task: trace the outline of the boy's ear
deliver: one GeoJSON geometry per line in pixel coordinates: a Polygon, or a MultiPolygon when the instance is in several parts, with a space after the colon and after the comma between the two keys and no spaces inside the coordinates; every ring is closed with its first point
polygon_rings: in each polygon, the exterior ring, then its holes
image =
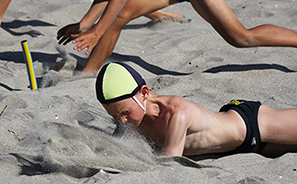
{"type": "Polygon", "coordinates": [[[149,94],[149,89],[147,85],[143,85],[143,87],[142,85],[139,91],[141,95],[144,99],[145,100],[148,98],[149,94]]]}

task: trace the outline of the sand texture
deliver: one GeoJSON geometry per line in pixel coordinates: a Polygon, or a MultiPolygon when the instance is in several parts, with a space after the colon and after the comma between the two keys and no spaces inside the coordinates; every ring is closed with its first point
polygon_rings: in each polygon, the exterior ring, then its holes
{"type": "MultiPolygon", "coordinates": [[[[92,4],[90,0],[69,0],[63,1],[13,0],[4,17],[0,30],[0,112],[7,106],[0,118],[0,183],[162,183],[297,183],[297,153],[289,153],[274,159],[251,153],[231,155],[221,157],[209,156],[199,156],[191,158],[181,157],[164,157],[158,155],[158,150],[153,147],[141,136],[131,130],[118,126],[96,100],[94,84],[96,78],[88,76],[80,78],[71,76],[80,71],[87,61],[88,55],[74,51],[72,42],[66,46],[58,46],[55,33],[66,24],[78,22],[92,4]],[[33,58],[39,89],[34,91],[30,90],[27,72],[20,43],[23,40],[28,40],[33,58]]],[[[151,90],[163,95],[178,95],[214,111],[218,111],[222,105],[235,98],[250,100],[257,100],[276,109],[297,107],[297,59],[296,48],[273,47],[237,49],[226,43],[214,29],[195,12],[189,3],[181,3],[165,8],[165,11],[180,13],[183,17],[182,21],[161,21],[153,22],[143,16],[134,20],[124,27],[113,53],[105,62],[119,61],[128,63],[142,74],[151,90]]],[[[248,28],[265,23],[278,25],[297,31],[297,2],[293,0],[226,0],[243,25],[248,28]]]]}

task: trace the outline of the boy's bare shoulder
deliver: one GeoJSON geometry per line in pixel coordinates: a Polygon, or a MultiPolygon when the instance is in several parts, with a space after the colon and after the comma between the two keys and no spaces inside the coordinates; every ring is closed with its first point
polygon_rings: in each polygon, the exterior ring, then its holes
{"type": "Polygon", "coordinates": [[[180,115],[178,116],[185,114],[183,115],[187,114],[189,117],[193,104],[193,103],[179,96],[172,95],[170,96],[163,96],[163,105],[165,111],[171,113],[171,115],[175,114],[176,115],[180,115]]]}
{"type": "Polygon", "coordinates": [[[183,98],[179,96],[175,95],[170,95],[168,96],[161,96],[165,98],[170,102],[174,103],[184,101],[188,101],[183,98]]]}
{"type": "Polygon", "coordinates": [[[179,96],[173,95],[169,95],[171,96],[162,96],[165,107],[166,105],[169,109],[169,107],[176,108],[180,107],[184,108],[184,106],[188,103],[190,102],[188,101],[183,98],[179,96]]]}

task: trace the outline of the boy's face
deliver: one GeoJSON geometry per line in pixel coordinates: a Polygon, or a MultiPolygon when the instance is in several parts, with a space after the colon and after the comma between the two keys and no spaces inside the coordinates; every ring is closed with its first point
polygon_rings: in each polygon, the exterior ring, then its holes
{"type": "Polygon", "coordinates": [[[108,113],[110,115],[118,122],[134,127],[138,127],[140,124],[144,116],[144,112],[133,98],[129,98],[120,101],[108,104],[102,104],[108,113]]]}

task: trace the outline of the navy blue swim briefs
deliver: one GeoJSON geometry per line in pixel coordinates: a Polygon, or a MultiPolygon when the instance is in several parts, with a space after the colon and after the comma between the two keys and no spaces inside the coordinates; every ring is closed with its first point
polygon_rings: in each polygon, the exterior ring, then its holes
{"type": "Polygon", "coordinates": [[[241,100],[233,100],[228,103],[228,104],[223,106],[220,110],[220,112],[226,112],[231,109],[237,111],[243,119],[246,125],[247,131],[245,141],[235,150],[231,152],[238,153],[249,153],[247,152],[261,153],[263,150],[266,144],[261,142],[261,138],[258,125],[258,111],[262,103],[258,102],[241,100]]]}

